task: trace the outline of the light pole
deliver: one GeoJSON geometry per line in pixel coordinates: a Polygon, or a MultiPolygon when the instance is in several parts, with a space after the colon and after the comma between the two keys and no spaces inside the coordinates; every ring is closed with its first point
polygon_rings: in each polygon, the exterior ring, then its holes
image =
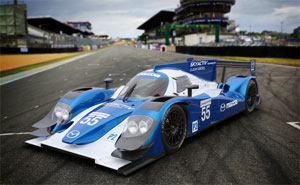
{"type": "Polygon", "coordinates": [[[283,21],[279,22],[281,23],[281,32],[280,39],[284,39],[283,32],[283,26],[284,22],[283,21]]]}

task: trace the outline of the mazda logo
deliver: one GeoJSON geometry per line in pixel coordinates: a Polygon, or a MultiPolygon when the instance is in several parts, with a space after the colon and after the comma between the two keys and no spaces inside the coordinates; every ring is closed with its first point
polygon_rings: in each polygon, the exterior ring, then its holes
{"type": "Polygon", "coordinates": [[[70,132],[67,134],[68,139],[69,138],[75,138],[79,136],[80,134],[81,133],[77,130],[74,130],[70,132]]]}

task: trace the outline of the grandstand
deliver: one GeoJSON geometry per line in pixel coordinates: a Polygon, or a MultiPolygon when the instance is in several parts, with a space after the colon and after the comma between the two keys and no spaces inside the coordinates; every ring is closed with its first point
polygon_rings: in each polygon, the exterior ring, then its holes
{"type": "Polygon", "coordinates": [[[172,43],[178,45],[195,45],[201,43],[207,43],[214,42],[217,33],[220,33],[220,38],[224,39],[232,37],[235,33],[236,26],[234,21],[230,20],[225,14],[230,13],[231,7],[235,4],[235,0],[181,0],[181,3],[179,7],[175,9],[165,10],[160,11],[152,17],[137,28],[145,31],[143,35],[141,36],[141,40],[147,40],[148,43],[156,43],[160,44],[169,43],[165,40],[168,40],[165,35],[171,35],[172,43]],[[182,28],[171,29],[168,34],[165,34],[166,26],[170,24],[177,25],[203,25],[202,29],[200,26],[196,28],[192,26],[181,26],[182,28]],[[218,25],[218,31],[216,31],[216,26],[208,26],[211,25],[218,25]]]}
{"type": "Polygon", "coordinates": [[[60,21],[48,16],[44,17],[33,17],[27,18],[27,8],[26,4],[20,4],[15,0],[13,4],[0,4],[0,47],[1,53],[5,52],[16,51],[22,52],[23,51],[29,51],[26,49],[22,49],[16,50],[16,48],[44,48],[40,51],[47,51],[52,52],[50,48],[55,48],[55,51],[59,51],[60,47],[62,52],[64,51],[85,50],[96,49],[108,44],[108,41],[99,40],[91,31],[91,23],[87,22],[81,22],[80,25],[86,25],[86,29],[82,29],[85,26],[77,27],[75,22],[69,24],[61,22],[60,21]],[[44,49],[48,47],[48,51],[44,49]]]}
{"type": "Polygon", "coordinates": [[[229,18],[225,16],[225,14],[230,12],[231,8],[235,3],[235,0],[181,0],[181,6],[175,10],[174,23],[179,24],[219,24],[221,28],[221,29],[224,33],[229,22],[229,18]]]}

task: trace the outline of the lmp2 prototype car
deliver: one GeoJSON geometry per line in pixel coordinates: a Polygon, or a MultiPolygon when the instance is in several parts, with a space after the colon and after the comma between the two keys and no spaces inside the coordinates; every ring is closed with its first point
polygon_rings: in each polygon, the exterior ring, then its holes
{"type": "Polygon", "coordinates": [[[50,148],[92,159],[96,164],[116,170],[123,175],[127,175],[167,154],[171,154],[179,150],[185,139],[227,118],[243,111],[250,113],[261,102],[258,93],[258,86],[255,75],[256,61],[252,60],[248,62],[218,61],[214,59],[204,60],[194,60],[190,57],[186,62],[157,65],[152,69],[139,73],[124,86],[114,89],[108,88],[113,79],[106,79],[106,88],[79,88],[71,91],[62,97],[45,118],[33,125],[37,130],[31,134],[39,137],[26,141],[26,143],[41,147],[50,148]],[[232,76],[224,84],[224,75],[226,67],[243,68],[250,68],[251,76],[232,76]],[[216,84],[216,67],[223,67],[222,82],[216,84]]]}

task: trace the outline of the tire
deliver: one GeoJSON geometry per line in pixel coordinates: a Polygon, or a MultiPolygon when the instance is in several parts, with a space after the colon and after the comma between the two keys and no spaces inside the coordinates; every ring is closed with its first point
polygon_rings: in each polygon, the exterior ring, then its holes
{"type": "Polygon", "coordinates": [[[174,153],[179,150],[185,139],[187,131],[187,120],[186,115],[182,107],[178,105],[174,105],[169,108],[164,117],[161,129],[162,133],[162,142],[164,146],[166,153],[166,154],[170,154],[174,153]]]}
{"type": "Polygon", "coordinates": [[[258,90],[256,82],[254,80],[250,80],[248,84],[246,93],[245,102],[246,108],[245,112],[248,113],[250,113],[254,111],[256,104],[256,99],[258,92],[258,90]]]}

